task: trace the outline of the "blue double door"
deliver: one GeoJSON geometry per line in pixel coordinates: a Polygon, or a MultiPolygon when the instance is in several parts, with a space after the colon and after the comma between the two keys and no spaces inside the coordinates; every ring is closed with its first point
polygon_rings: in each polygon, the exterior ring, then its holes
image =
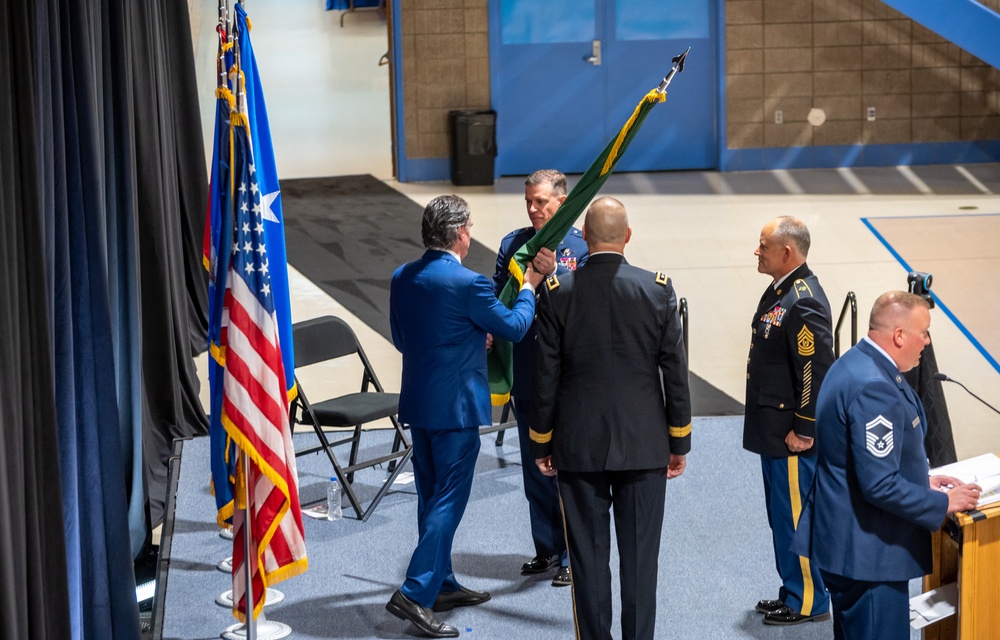
{"type": "Polygon", "coordinates": [[[714,168],[717,161],[717,91],[716,0],[490,0],[492,101],[497,113],[497,171],[502,175],[522,175],[541,168],[555,168],[567,173],[582,173],[631,115],[638,101],[668,73],[673,57],[691,47],[685,71],[672,81],[666,102],[654,108],[617,168],[620,172],[714,168]]]}

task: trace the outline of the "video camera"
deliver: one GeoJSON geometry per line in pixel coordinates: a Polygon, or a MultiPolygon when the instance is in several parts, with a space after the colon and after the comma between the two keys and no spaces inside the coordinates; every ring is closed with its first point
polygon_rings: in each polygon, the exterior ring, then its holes
{"type": "Polygon", "coordinates": [[[908,275],[907,280],[909,292],[920,296],[926,300],[932,309],[935,307],[935,302],[930,293],[933,277],[930,273],[911,271],[908,275]]]}

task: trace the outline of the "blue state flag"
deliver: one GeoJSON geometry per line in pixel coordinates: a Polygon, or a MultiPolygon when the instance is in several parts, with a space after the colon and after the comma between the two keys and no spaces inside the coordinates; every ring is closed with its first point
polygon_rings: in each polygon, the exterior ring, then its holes
{"type": "MultiPolygon", "coordinates": [[[[220,527],[231,524],[236,461],[235,446],[221,423],[228,318],[225,312],[225,300],[233,237],[232,207],[229,203],[231,174],[230,115],[234,107],[234,96],[228,87],[224,86],[216,90],[217,101],[214,142],[209,200],[206,219],[203,257],[209,280],[209,324],[208,328],[210,409],[210,457],[213,491],[217,506],[217,521],[220,527]]],[[[231,62],[231,55],[226,55],[226,66],[231,62]]]]}
{"type": "Polygon", "coordinates": [[[289,400],[295,397],[294,358],[287,263],[280,190],[263,91],[250,39],[248,18],[242,4],[235,3],[237,44],[239,51],[241,69],[245,78],[245,88],[254,166],[259,187],[261,191],[261,204],[263,211],[265,241],[268,248],[271,279],[271,288],[279,329],[279,337],[289,400]]]}

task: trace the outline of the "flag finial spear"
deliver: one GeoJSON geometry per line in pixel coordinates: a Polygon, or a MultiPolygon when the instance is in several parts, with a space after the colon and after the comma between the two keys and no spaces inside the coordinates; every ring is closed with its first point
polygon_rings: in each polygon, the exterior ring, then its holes
{"type": "Polygon", "coordinates": [[[677,73],[683,72],[686,58],[692,47],[688,47],[684,52],[674,57],[672,60],[673,65],[669,73],[665,76],[656,90],[660,93],[664,93],[667,87],[677,73]]]}

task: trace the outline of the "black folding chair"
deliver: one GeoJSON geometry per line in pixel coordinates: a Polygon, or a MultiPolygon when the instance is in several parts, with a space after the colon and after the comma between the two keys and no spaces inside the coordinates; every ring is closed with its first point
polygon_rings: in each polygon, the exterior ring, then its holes
{"type": "Polygon", "coordinates": [[[365,521],[391,487],[411,453],[411,445],[397,419],[399,394],[385,392],[354,332],[343,320],[330,315],[293,324],[293,334],[296,368],[301,369],[310,365],[356,354],[363,365],[363,369],[360,392],[352,393],[311,404],[296,376],[298,394],[290,406],[290,424],[310,424],[319,440],[319,445],[295,451],[297,456],[324,451],[329,459],[348,499],[359,520],[365,521]],[[363,424],[388,417],[396,433],[390,453],[373,458],[359,461],[358,454],[363,424]],[[353,487],[354,471],[382,464],[390,461],[389,475],[367,507],[363,508],[353,487]],[[349,436],[331,441],[322,427],[354,427],[349,436]],[[351,444],[348,465],[342,467],[334,453],[334,447],[351,444]]]}
{"type": "Polygon", "coordinates": [[[480,427],[480,435],[486,435],[497,431],[495,446],[500,447],[504,444],[505,431],[510,428],[516,428],[517,424],[516,417],[513,421],[509,419],[510,415],[514,407],[513,400],[511,397],[503,406],[499,423],[488,426],[480,427]]]}

